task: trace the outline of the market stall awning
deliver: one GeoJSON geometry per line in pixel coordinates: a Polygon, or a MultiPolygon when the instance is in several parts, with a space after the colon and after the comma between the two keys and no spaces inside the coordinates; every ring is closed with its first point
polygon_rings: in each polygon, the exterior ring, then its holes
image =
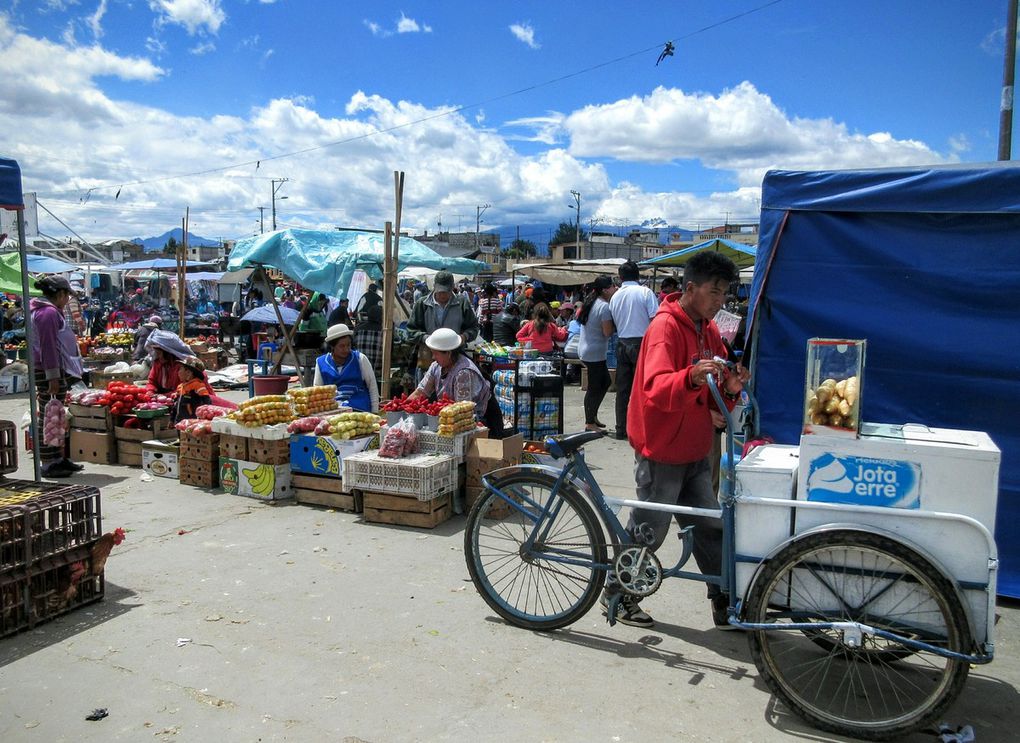
{"type": "Polygon", "coordinates": [[[220,285],[229,285],[242,284],[246,283],[254,272],[254,269],[242,269],[240,270],[224,272],[218,282],[220,285]]]}
{"type": "Polygon", "coordinates": [[[641,261],[640,266],[683,266],[695,255],[700,252],[709,251],[721,253],[732,260],[738,268],[746,268],[754,265],[757,252],[755,247],[721,238],[717,238],[659,256],[641,261]]]}
{"type": "MultiPolygon", "coordinates": [[[[123,263],[107,267],[107,270],[127,271],[138,270],[158,271],[161,270],[177,270],[177,260],[168,258],[154,258],[137,261],[123,263]]],[[[206,267],[214,264],[207,262],[188,261],[187,268],[198,267],[206,267]]]]}
{"type": "MultiPolygon", "coordinates": [[[[21,294],[23,289],[22,282],[20,264],[20,254],[15,252],[6,254],[0,257],[0,292],[11,294],[21,294]]],[[[36,289],[32,288],[29,293],[34,296],[41,296],[42,293],[36,289]]]]}
{"type": "Polygon", "coordinates": [[[22,210],[24,206],[20,167],[16,160],[0,157],[0,209],[11,210],[22,210]]]}
{"type": "MultiPolygon", "coordinates": [[[[556,263],[528,264],[515,264],[509,269],[516,274],[522,274],[547,284],[562,286],[571,286],[589,283],[600,275],[617,277],[619,266],[627,261],[623,257],[614,259],[579,259],[556,263]]],[[[651,270],[641,272],[650,275],[651,270]]]]}
{"type": "Polygon", "coordinates": [[[73,272],[78,270],[77,266],[46,255],[27,255],[26,258],[28,269],[30,273],[66,273],[73,272]]]}
{"type": "MultiPolygon", "coordinates": [[[[384,254],[384,236],[379,233],[349,231],[341,232],[289,229],[239,240],[231,252],[228,268],[233,270],[260,265],[276,268],[302,285],[330,296],[345,297],[356,269],[361,269],[374,279],[381,279],[384,254]]],[[[401,237],[399,241],[398,269],[417,267],[448,270],[456,274],[473,275],[489,269],[487,263],[462,258],[445,258],[413,238],[401,237]]]]}

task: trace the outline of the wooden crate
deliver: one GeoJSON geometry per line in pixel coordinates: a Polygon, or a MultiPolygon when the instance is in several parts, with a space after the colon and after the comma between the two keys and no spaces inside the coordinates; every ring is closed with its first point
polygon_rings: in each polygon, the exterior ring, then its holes
{"type": "Polygon", "coordinates": [[[364,518],[366,522],[428,528],[432,528],[449,519],[452,514],[452,501],[450,493],[427,501],[418,500],[415,496],[395,495],[366,491],[362,493],[364,518]]]}
{"type": "Polygon", "coordinates": [[[220,434],[219,445],[219,456],[231,459],[244,460],[248,460],[248,445],[250,438],[228,434],[220,434]]]}
{"type": "Polygon", "coordinates": [[[208,371],[217,371],[219,368],[219,350],[207,350],[197,353],[197,357],[202,361],[208,371]]]}
{"type": "Polygon", "coordinates": [[[355,513],[361,513],[363,509],[362,495],[360,491],[349,492],[345,490],[342,480],[338,478],[292,473],[292,485],[295,499],[300,503],[326,506],[340,510],[355,513]]]}
{"type": "Polygon", "coordinates": [[[119,381],[132,382],[136,380],[133,372],[124,372],[108,373],[96,370],[91,373],[91,384],[94,389],[105,389],[111,381],[119,381]]]}
{"type": "Polygon", "coordinates": [[[138,442],[150,440],[169,440],[178,438],[178,432],[175,428],[173,422],[169,416],[164,416],[141,422],[141,427],[128,428],[120,425],[114,427],[115,436],[118,441],[127,441],[138,442]]]}
{"type": "Polygon", "coordinates": [[[73,427],[80,430],[104,433],[113,431],[113,418],[109,408],[104,406],[89,406],[74,404],[69,404],[69,411],[73,418],[73,427]]]}
{"type": "Polygon", "coordinates": [[[196,435],[181,431],[180,438],[180,457],[190,459],[217,463],[220,455],[220,435],[216,434],[196,435]]]}
{"type": "Polygon", "coordinates": [[[209,489],[219,486],[219,460],[191,459],[182,457],[179,461],[179,478],[181,483],[209,489]]]}
{"type": "Polygon", "coordinates": [[[116,442],[117,446],[117,462],[125,466],[142,468],[142,448],[141,441],[131,441],[118,439],[116,442]]]}
{"type": "Polygon", "coordinates": [[[290,460],[290,438],[277,440],[249,439],[247,460],[258,463],[274,465],[289,464],[290,460]]]}

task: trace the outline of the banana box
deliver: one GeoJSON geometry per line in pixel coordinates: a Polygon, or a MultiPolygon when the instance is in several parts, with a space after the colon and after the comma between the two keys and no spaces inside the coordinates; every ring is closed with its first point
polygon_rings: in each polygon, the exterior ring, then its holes
{"type": "Polygon", "coordinates": [[[308,434],[294,434],[290,440],[290,468],[292,472],[338,478],[342,478],[342,462],[345,457],[364,451],[373,444],[377,445],[378,435],[367,436],[355,439],[343,440],[308,434]]]}
{"type": "Polygon", "coordinates": [[[220,485],[226,493],[249,497],[261,500],[280,500],[294,498],[289,464],[273,465],[221,457],[220,462],[220,485]]]}

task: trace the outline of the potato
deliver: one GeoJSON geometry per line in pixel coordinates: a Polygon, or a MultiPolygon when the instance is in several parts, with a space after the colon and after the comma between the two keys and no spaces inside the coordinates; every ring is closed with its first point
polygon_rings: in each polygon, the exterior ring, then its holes
{"type": "Polygon", "coordinates": [[[845,388],[848,380],[842,380],[837,382],[835,386],[835,393],[841,398],[845,397],[845,388]]]}
{"type": "Polygon", "coordinates": [[[857,377],[855,376],[846,379],[845,392],[844,398],[853,406],[858,398],[859,390],[859,382],[857,377]]]}
{"type": "Polygon", "coordinates": [[[846,417],[850,415],[851,409],[852,407],[848,400],[842,399],[838,406],[838,411],[841,416],[846,417]]]}
{"type": "Polygon", "coordinates": [[[815,396],[821,404],[826,403],[832,396],[834,389],[822,385],[817,388],[815,392],[815,396]]]}
{"type": "Polygon", "coordinates": [[[844,425],[843,421],[843,417],[838,414],[834,414],[829,417],[828,425],[832,426],[841,427],[844,425]]]}
{"type": "Polygon", "coordinates": [[[808,400],[807,407],[809,413],[814,413],[818,411],[820,407],[820,403],[816,395],[812,394],[808,400]]]}
{"type": "Polygon", "coordinates": [[[829,415],[838,414],[839,412],[839,407],[840,399],[833,397],[827,401],[824,407],[824,412],[829,415]]]}
{"type": "Polygon", "coordinates": [[[812,424],[817,425],[826,425],[828,421],[828,417],[824,413],[818,412],[812,413],[810,419],[812,424]]]}

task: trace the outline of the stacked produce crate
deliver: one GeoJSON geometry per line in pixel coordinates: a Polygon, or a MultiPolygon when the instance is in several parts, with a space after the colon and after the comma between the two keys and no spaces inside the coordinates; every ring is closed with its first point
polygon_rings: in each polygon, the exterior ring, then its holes
{"type": "Polygon", "coordinates": [[[70,435],[70,457],[73,461],[106,464],[117,464],[117,450],[114,435],[114,420],[109,408],[104,406],[71,404],[68,409],[72,417],[72,427],[70,435]]]}
{"type": "Polygon", "coordinates": [[[332,507],[351,512],[360,513],[362,509],[361,493],[351,490],[343,479],[342,464],[345,458],[378,444],[379,417],[371,414],[350,412],[328,417],[313,426],[317,418],[309,417],[293,422],[290,443],[290,460],[295,499],[299,502],[332,507]]]}
{"type": "Polygon", "coordinates": [[[180,433],[179,479],[181,483],[210,489],[219,486],[219,463],[221,436],[209,430],[208,432],[193,432],[186,430],[180,433]]]}
{"type": "Polygon", "coordinates": [[[117,449],[117,460],[120,464],[133,467],[142,467],[142,443],[153,440],[162,441],[172,440],[177,438],[178,433],[168,417],[159,417],[149,420],[135,419],[132,426],[114,426],[114,432],[117,449]]]}
{"type": "Polygon", "coordinates": [[[364,517],[367,522],[425,527],[431,528],[447,520],[452,514],[452,495],[457,486],[457,460],[450,455],[414,454],[396,459],[381,457],[379,451],[369,451],[349,456],[343,460],[343,478],[350,488],[362,491],[364,517]]]}

